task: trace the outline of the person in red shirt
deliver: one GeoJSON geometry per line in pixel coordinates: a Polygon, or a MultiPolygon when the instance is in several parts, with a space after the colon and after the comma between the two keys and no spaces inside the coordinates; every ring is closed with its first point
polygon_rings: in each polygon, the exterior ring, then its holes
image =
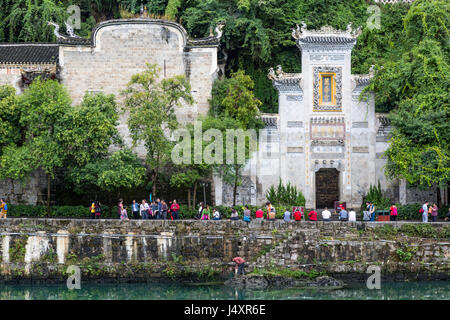
{"type": "Polygon", "coordinates": [[[302,215],[300,210],[298,209],[294,212],[293,216],[295,221],[301,221],[302,215]]]}
{"type": "Polygon", "coordinates": [[[264,213],[262,209],[260,208],[255,212],[255,216],[257,220],[263,220],[264,213]]]}
{"type": "Polygon", "coordinates": [[[310,211],[308,215],[309,216],[309,220],[312,221],[317,221],[317,213],[314,209],[310,211]]]}
{"type": "Polygon", "coordinates": [[[237,275],[239,275],[244,274],[244,270],[245,262],[246,262],[243,258],[239,257],[236,257],[231,260],[236,263],[236,265],[235,269],[237,269],[237,275]]]}
{"type": "Polygon", "coordinates": [[[173,202],[171,206],[170,207],[171,212],[172,214],[173,220],[175,220],[179,219],[179,209],[180,209],[179,205],[176,200],[173,200],[173,202]]]}

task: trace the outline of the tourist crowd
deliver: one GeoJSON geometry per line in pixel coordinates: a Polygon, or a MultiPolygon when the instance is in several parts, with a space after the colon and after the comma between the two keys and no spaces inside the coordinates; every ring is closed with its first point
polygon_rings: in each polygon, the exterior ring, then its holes
{"type": "MultiPolygon", "coordinates": [[[[179,219],[180,206],[175,199],[167,204],[165,200],[156,199],[156,201],[147,202],[146,200],[142,200],[140,204],[133,199],[130,209],[132,219],[141,219],[146,220],[150,219],[175,220],[179,219]]],[[[282,216],[282,220],[287,222],[304,220],[317,221],[321,218],[322,221],[331,221],[333,216],[339,221],[347,221],[352,222],[356,221],[356,213],[354,209],[347,209],[344,204],[340,204],[331,212],[327,207],[319,214],[314,208],[306,214],[303,207],[293,207],[291,212],[287,207],[282,216]]],[[[267,202],[264,209],[260,207],[253,214],[248,205],[243,208],[242,220],[249,223],[253,218],[256,220],[267,220],[272,221],[276,220],[276,208],[269,202],[267,202]]],[[[211,207],[201,202],[197,213],[194,218],[200,220],[222,220],[224,217],[217,207],[211,207]]],[[[433,222],[437,222],[438,208],[436,204],[428,208],[428,201],[422,207],[420,211],[423,217],[422,222],[428,222],[428,214],[430,214],[433,222]]],[[[366,209],[363,213],[363,221],[375,221],[375,205],[371,202],[366,202],[366,209]]],[[[122,220],[129,220],[128,209],[123,203],[123,199],[119,199],[117,217],[122,220]]],[[[98,201],[93,201],[90,210],[92,219],[99,219],[102,211],[101,206],[98,201]]],[[[398,214],[397,206],[391,205],[389,221],[396,221],[398,214]]],[[[239,214],[235,208],[231,208],[230,220],[240,220],[239,214]]],[[[445,220],[448,221],[450,217],[450,208],[445,220]]]]}
{"type": "MultiPolygon", "coordinates": [[[[176,200],[174,200],[168,203],[164,200],[159,199],[149,202],[142,200],[140,204],[133,199],[129,209],[125,206],[122,199],[120,199],[117,207],[117,217],[122,220],[136,219],[150,220],[148,219],[176,220],[180,219],[180,207],[176,200]],[[127,216],[130,209],[131,217],[127,216]]],[[[321,217],[321,221],[331,221],[333,216],[340,221],[348,221],[352,222],[356,221],[356,211],[350,208],[348,211],[344,204],[339,204],[333,213],[326,207],[320,214],[314,209],[311,210],[306,214],[303,207],[292,207],[292,211],[286,208],[281,218],[286,222],[303,220],[316,221],[321,217]]],[[[269,202],[267,202],[264,209],[260,207],[253,214],[248,205],[243,208],[242,220],[249,222],[254,218],[256,220],[267,220],[272,221],[276,220],[276,208],[269,202]]],[[[217,207],[211,207],[201,202],[197,213],[194,218],[200,220],[222,220],[224,217],[217,207]]],[[[438,208],[436,202],[429,206],[429,202],[425,202],[420,209],[419,212],[423,222],[428,222],[430,216],[433,223],[438,221],[438,208]]],[[[363,211],[363,221],[375,221],[375,205],[371,202],[366,202],[366,210],[363,211]]],[[[89,208],[92,219],[100,219],[102,214],[102,206],[97,200],[92,202],[89,208]]],[[[0,198],[0,218],[7,218],[8,206],[4,198],[0,198]]],[[[396,205],[391,205],[389,212],[389,221],[396,221],[398,216],[398,210],[396,205]]],[[[231,208],[230,220],[240,220],[239,214],[235,208],[231,208]]],[[[444,220],[450,222],[450,207],[444,220]]]]}

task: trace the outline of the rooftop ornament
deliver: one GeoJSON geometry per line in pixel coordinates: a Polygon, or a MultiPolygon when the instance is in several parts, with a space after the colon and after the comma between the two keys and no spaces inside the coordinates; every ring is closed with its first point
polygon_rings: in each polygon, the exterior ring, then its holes
{"type": "Polygon", "coordinates": [[[51,21],[48,21],[47,24],[53,26],[54,28],[54,33],[58,41],[59,40],[60,40],[80,39],[81,40],[82,38],[74,33],[74,30],[72,26],[66,22],[65,21],[66,31],[66,35],[68,36],[64,36],[59,33],[60,26],[57,24],[51,21]]]}
{"type": "Polygon", "coordinates": [[[340,42],[349,42],[353,41],[362,33],[361,26],[354,30],[352,28],[352,23],[350,22],[347,26],[345,31],[335,29],[332,27],[327,25],[322,27],[318,30],[308,30],[306,25],[302,20],[301,27],[297,24],[295,28],[292,29],[292,37],[298,41],[307,42],[336,42],[337,39],[340,42]]]}

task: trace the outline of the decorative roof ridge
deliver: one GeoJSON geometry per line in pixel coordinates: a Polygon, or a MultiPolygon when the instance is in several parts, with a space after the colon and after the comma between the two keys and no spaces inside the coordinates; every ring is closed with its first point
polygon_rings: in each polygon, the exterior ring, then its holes
{"type": "Polygon", "coordinates": [[[58,33],[59,26],[53,23],[48,23],[55,26],[55,34],[58,40],[58,43],[64,45],[80,45],[95,46],[96,36],[99,30],[103,28],[111,25],[134,24],[160,24],[160,25],[173,27],[179,30],[183,38],[183,45],[188,47],[207,46],[218,46],[222,35],[223,23],[219,23],[215,29],[216,35],[211,35],[207,37],[198,39],[190,39],[186,30],[182,25],[176,22],[161,19],[145,18],[134,18],[130,19],[115,19],[103,21],[97,24],[93,29],[91,33],[91,37],[88,39],[77,36],[71,33],[71,36],[63,36],[58,33]]]}
{"type": "Polygon", "coordinates": [[[353,74],[351,75],[352,79],[353,80],[359,85],[366,85],[370,83],[374,76],[374,65],[372,65],[369,69],[369,73],[367,74],[353,74]]]}
{"type": "Polygon", "coordinates": [[[20,42],[16,43],[0,42],[0,46],[57,46],[60,44],[56,43],[47,43],[41,42],[43,43],[33,42],[20,42]]]}
{"type": "Polygon", "coordinates": [[[274,117],[278,118],[279,117],[279,113],[261,113],[258,115],[262,118],[263,117],[274,117]]]}
{"type": "Polygon", "coordinates": [[[347,26],[346,30],[341,30],[335,29],[328,25],[323,26],[317,30],[308,30],[306,25],[302,20],[301,24],[301,28],[297,23],[295,28],[292,29],[292,37],[297,40],[300,41],[308,37],[315,38],[319,40],[323,38],[323,39],[330,38],[345,38],[349,40],[355,40],[362,32],[360,27],[354,30],[352,28],[352,23],[350,22],[347,26]]]}
{"type": "Polygon", "coordinates": [[[268,78],[272,80],[273,81],[283,82],[292,83],[296,83],[300,80],[302,79],[302,73],[287,73],[283,71],[281,65],[276,66],[276,71],[272,68],[270,68],[268,74],[267,73],[268,78]]]}

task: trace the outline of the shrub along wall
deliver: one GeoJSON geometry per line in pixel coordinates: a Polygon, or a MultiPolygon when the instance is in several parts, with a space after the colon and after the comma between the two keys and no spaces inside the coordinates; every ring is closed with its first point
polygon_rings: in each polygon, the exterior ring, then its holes
{"type": "MultiPolygon", "coordinates": [[[[47,213],[47,206],[20,205],[9,205],[8,216],[11,217],[46,217],[47,213]]],[[[91,218],[91,216],[89,208],[84,206],[51,206],[51,217],[91,218]]],[[[421,215],[419,211],[421,204],[413,204],[403,205],[397,204],[398,212],[398,220],[404,220],[417,221],[421,220],[421,215]]],[[[180,205],[180,217],[183,219],[194,219],[198,213],[198,209],[190,209],[185,205],[180,205]]],[[[117,206],[112,207],[111,210],[107,205],[102,205],[102,213],[101,217],[104,219],[113,218],[113,219],[117,218],[117,206]]],[[[230,219],[232,207],[222,206],[216,206],[217,210],[221,213],[221,219],[230,219]]],[[[439,219],[445,219],[449,206],[445,206],[439,209],[439,219]]],[[[282,219],[286,208],[282,207],[277,207],[276,219],[282,219]]],[[[243,217],[244,206],[235,206],[240,218],[243,217]]],[[[255,211],[260,207],[254,206],[248,206],[254,216],[255,211]]],[[[211,216],[213,206],[211,206],[211,216]]],[[[130,212],[127,213],[131,216],[130,212]]]]}

